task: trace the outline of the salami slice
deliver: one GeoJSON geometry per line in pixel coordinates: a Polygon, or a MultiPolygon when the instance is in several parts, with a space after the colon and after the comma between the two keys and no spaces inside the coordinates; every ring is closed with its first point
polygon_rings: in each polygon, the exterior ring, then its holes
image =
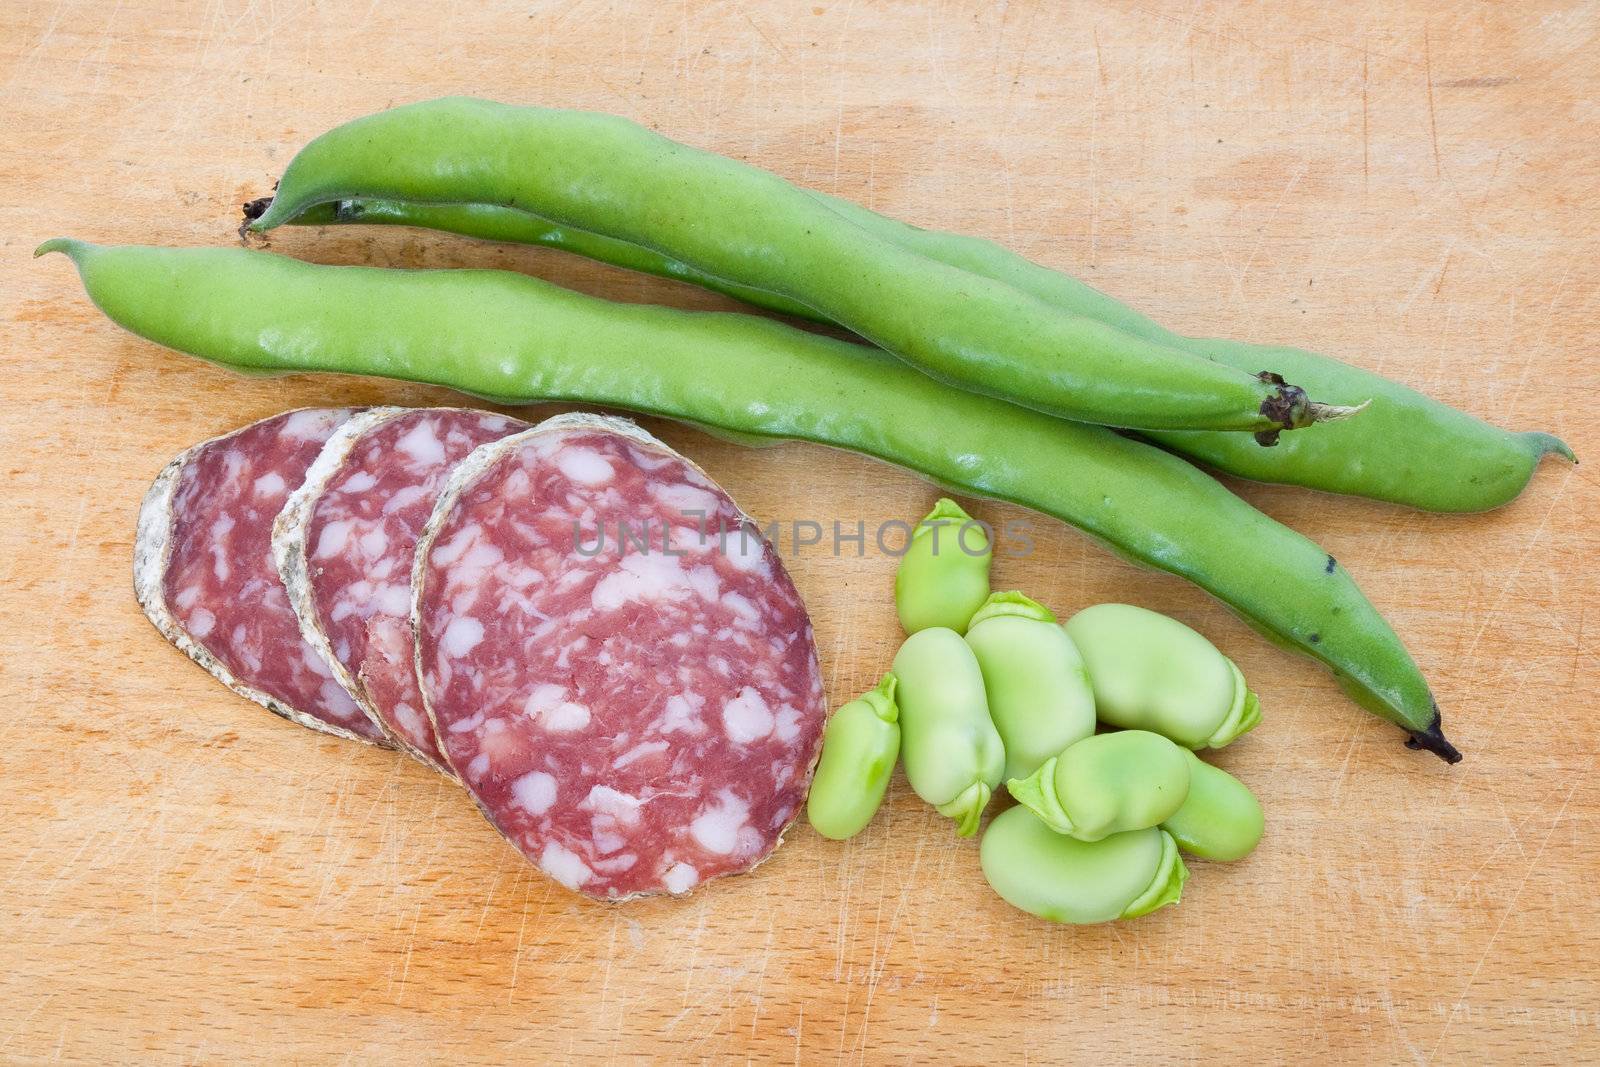
{"type": "Polygon", "coordinates": [[[452,776],[439,752],[417,688],[410,617],[411,573],[417,541],[449,470],[480,445],[527,428],[527,423],[494,413],[456,408],[378,408],[352,416],[331,437],[274,524],[273,551],[305,639],[321,654],[356,701],[395,743],[424,763],[452,776]]]}
{"type": "Polygon", "coordinates": [[[382,732],[364,715],[323,658],[303,638],[274,563],[270,543],[273,521],[332,433],[352,414],[351,409],[302,409],[275,416],[187,449],[164,468],[146,495],[140,513],[134,560],[135,592],[148,617],[164,636],[230,688],[276,713],[315,730],[385,745],[382,732]]]}
{"type": "Polygon", "coordinates": [[[775,850],[803,801],[819,750],[826,709],[812,630],[802,602],[772,548],[723,491],[695,466],[628,421],[565,415],[479,449],[453,471],[419,544],[414,577],[413,618],[424,701],[448,759],[490,821],[527,857],[562,885],[608,901],[661,892],[681,894],[714,877],[749,870],[775,850]]]}

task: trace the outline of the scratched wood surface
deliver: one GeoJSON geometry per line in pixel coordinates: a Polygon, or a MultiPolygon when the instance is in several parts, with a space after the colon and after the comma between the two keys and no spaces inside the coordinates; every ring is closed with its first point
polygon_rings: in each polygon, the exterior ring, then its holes
{"type": "MultiPolygon", "coordinates": [[[[1454,769],[1402,748],[1396,731],[1352,708],[1321,670],[1268,646],[1192,586],[1128,567],[1059,525],[1035,518],[1035,552],[997,564],[996,584],[1025,589],[1062,611],[1109,598],[1143,603],[1195,624],[1241,664],[1267,709],[1263,727],[1220,758],[1263,797],[1270,829],[1257,855],[1233,867],[1197,863],[1182,905],[1129,925],[1056,929],[1009,909],[982,883],[975,852],[897,781],[877,823],[848,845],[824,842],[802,825],[758,875],[717,884],[691,898],[602,908],[554,887],[495,836],[456,789],[403,757],[309,734],[235,698],[158,638],[129,589],[130,542],[139,495],[166,459],[185,445],[295,404],[446,401],[443,391],[331,377],[245,381],[121,334],[88,305],[64,259],[30,260],[36,242],[63,233],[109,242],[220,244],[300,144],[339,121],[396,103],[453,92],[606,110],[920,223],[991,236],[1135,302],[1185,330],[1320,346],[1508,426],[1558,431],[1585,457],[1600,457],[1588,409],[1598,395],[1596,3],[1456,4],[649,3],[386,4],[7,2],[0,24],[0,452],[6,492],[0,515],[0,783],[0,1060],[325,1062],[700,1059],[884,1062],[1259,1060],[1561,1062],[1600,1056],[1596,663],[1597,488],[1593,469],[1548,462],[1523,499],[1489,516],[1447,517],[1245,483],[1239,492],[1337,554],[1394,622],[1430,678],[1466,761],[1454,769]]],[[[919,516],[935,494],[917,480],[871,461],[800,445],[748,451],[673,426],[651,426],[699,461],[761,520],[876,523],[919,516]]],[[[562,257],[409,232],[285,232],[273,246],[320,262],[513,267],[616,299],[720,308],[720,298],[562,257]]],[[[789,558],[813,613],[831,699],[847,699],[887,667],[897,639],[890,596],[893,559],[821,547],[789,558]]],[[[975,503],[996,522],[1024,513],[975,503]]]]}

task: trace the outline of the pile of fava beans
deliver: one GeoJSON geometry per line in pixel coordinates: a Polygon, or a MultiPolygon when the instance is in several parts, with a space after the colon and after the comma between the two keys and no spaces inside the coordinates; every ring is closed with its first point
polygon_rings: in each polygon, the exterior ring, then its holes
{"type": "Polygon", "coordinates": [[[1042,918],[1071,924],[1138,917],[1179,900],[1188,872],[1178,851],[1209,860],[1236,861],[1254,850],[1265,827],[1260,803],[1239,779],[1198,759],[1194,750],[1223,747],[1254,727],[1260,720],[1259,704],[1236,666],[1200,634],[1171,618],[1126,604],[1088,606],[1061,624],[1049,609],[1017,591],[989,592],[991,543],[987,530],[949,499],[942,499],[917,527],[896,574],[895,605],[907,637],[880,685],[839,709],[829,722],[808,806],[809,822],[823,836],[844,840],[861,831],[877,812],[897,761],[917,795],[955,822],[959,836],[972,836],[1000,784],[1016,803],[990,821],[980,844],[981,867],[991,886],[1010,904],[1042,918]]]}

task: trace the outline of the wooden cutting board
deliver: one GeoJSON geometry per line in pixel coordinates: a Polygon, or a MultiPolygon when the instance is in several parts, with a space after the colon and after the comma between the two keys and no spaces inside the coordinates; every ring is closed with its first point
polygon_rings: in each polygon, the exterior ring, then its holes
{"type": "MultiPolygon", "coordinates": [[[[751,1060],[968,1062],[1238,1060],[1569,1062],[1600,1056],[1596,616],[1597,490],[1592,468],[1549,462],[1521,500],[1489,516],[1447,517],[1256,484],[1237,491],[1334,552],[1396,625],[1430,678],[1466,762],[1447,769],[1341,698],[1325,671],[1268,646],[1191,585],[1128,567],[1065,528],[1036,517],[1037,550],[996,565],[997,585],[1022,588],[1063,612],[1111,598],[1165,610],[1199,628],[1236,659],[1262,697],[1266,723],[1219,759],[1261,794],[1270,828],[1259,853],[1234,867],[1197,863],[1182,904],[1137,922],[1090,929],[1053,927],[1011,910],[985,888],[975,851],[897,781],[877,822],[849,844],[824,842],[802,824],[768,866],[689,898],[600,907],[555,887],[492,833],[456,788],[403,757],[309,734],[235,698],[158,638],[130,591],[130,544],[139,496],[166,459],[188,444],[292,405],[450,401],[444,391],[330,377],[246,381],[121,334],[86,302],[64,259],[30,260],[35,243],[61,233],[110,242],[220,244],[302,143],[340,120],[447,92],[606,110],[913,221],[993,237],[1134,302],[1182,330],[1305,344],[1387,373],[1506,426],[1549,429],[1598,458],[1596,150],[1600,11],[1593,3],[1441,4],[610,3],[304,5],[11,0],[0,23],[0,453],[7,491],[0,515],[0,782],[0,1060],[30,1062],[751,1060]]],[[[868,460],[801,445],[749,451],[653,423],[765,522],[914,520],[936,494],[914,478],[868,460]]],[[[509,267],[615,299],[723,308],[711,295],[547,253],[412,233],[353,230],[275,236],[276,249],[324,262],[509,267]]],[[[813,614],[831,700],[846,699],[876,679],[896,648],[889,557],[822,548],[788,558],[813,614]]],[[[972,502],[991,521],[1024,518],[1015,508],[972,502]]]]}

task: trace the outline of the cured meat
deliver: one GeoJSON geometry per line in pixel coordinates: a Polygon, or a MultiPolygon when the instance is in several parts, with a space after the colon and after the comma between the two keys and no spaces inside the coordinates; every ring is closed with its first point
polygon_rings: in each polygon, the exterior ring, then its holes
{"type": "Polygon", "coordinates": [[[276,713],[315,730],[386,745],[382,732],[367,718],[339,682],[329,664],[303,638],[274,563],[270,542],[273,521],[332,433],[352,414],[351,409],[302,409],[275,416],[195,446],[178,456],[160,473],[144,499],[139,518],[134,567],[136,595],[145,612],[161,633],[230,688],[276,713]]]}
{"type": "Polygon", "coordinates": [[[274,524],[273,550],[305,639],[321,654],[356,701],[395,743],[424,763],[452,776],[439,752],[418,691],[410,620],[411,574],[417,541],[449,470],[480,445],[527,428],[527,423],[494,413],[456,408],[377,408],[353,416],[335,431],[274,524]]]}
{"type": "Polygon", "coordinates": [[[712,878],[748,870],[775,850],[806,795],[826,716],[814,640],[805,608],[775,553],[731,500],[695,466],[627,421],[565,415],[475,451],[450,477],[418,546],[413,615],[425,704],[450,763],[489,819],[518,849],[562,885],[609,901],[658,892],[683,893],[712,878]]]}

